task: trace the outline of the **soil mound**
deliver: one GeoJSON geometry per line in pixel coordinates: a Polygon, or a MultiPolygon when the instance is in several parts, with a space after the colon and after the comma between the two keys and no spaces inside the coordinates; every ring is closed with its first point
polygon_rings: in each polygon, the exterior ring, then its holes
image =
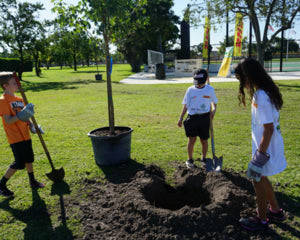
{"type": "Polygon", "coordinates": [[[281,239],[272,229],[262,233],[251,233],[241,228],[238,221],[241,217],[248,217],[255,214],[255,206],[254,193],[251,182],[244,177],[230,169],[225,170],[220,173],[211,172],[207,173],[201,168],[188,169],[175,163],[175,171],[172,179],[166,179],[163,170],[154,165],[139,167],[132,169],[125,168],[112,171],[106,166],[103,170],[106,175],[106,179],[92,180],[85,179],[83,192],[87,194],[86,199],[66,199],[68,207],[78,215],[82,226],[83,236],[79,239],[101,239],[105,240],[122,239],[156,239],[169,240],[198,239],[281,239]]]}

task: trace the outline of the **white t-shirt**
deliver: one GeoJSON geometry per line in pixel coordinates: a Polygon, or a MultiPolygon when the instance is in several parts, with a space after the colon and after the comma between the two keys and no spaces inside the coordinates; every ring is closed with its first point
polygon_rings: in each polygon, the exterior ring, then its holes
{"type": "Polygon", "coordinates": [[[197,88],[193,85],[194,86],[189,87],[186,92],[182,103],[183,105],[186,104],[187,109],[187,113],[190,115],[201,114],[205,113],[210,112],[211,102],[217,104],[218,101],[216,97],[215,92],[213,87],[209,85],[206,85],[202,88],[197,88]]]}
{"type": "Polygon", "coordinates": [[[274,131],[269,145],[267,151],[268,154],[270,154],[270,160],[263,166],[262,171],[262,176],[269,176],[277,174],[284,170],[286,168],[287,164],[284,154],[284,146],[283,139],[281,135],[279,124],[279,112],[276,108],[274,104],[272,104],[269,97],[264,90],[257,90],[253,96],[252,105],[252,155],[254,155],[256,150],[259,148],[261,140],[263,135],[264,129],[263,124],[273,123],[274,127],[274,131]]]}

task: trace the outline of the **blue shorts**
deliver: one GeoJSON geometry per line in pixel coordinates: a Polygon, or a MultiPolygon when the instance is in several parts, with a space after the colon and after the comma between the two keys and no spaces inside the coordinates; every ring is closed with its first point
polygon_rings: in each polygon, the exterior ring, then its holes
{"type": "Polygon", "coordinates": [[[13,149],[12,150],[15,160],[10,166],[10,168],[15,169],[24,169],[25,167],[25,163],[30,163],[34,162],[34,155],[32,147],[32,141],[30,140],[26,140],[28,141],[24,141],[12,144],[9,146],[13,149]]]}
{"type": "Polygon", "coordinates": [[[189,137],[195,137],[199,136],[201,139],[206,140],[209,138],[210,118],[210,114],[208,111],[208,113],[192,115],[188,115],[188,117],[184,120],[183,124],[185,129],[186,136],[189,137]]]}

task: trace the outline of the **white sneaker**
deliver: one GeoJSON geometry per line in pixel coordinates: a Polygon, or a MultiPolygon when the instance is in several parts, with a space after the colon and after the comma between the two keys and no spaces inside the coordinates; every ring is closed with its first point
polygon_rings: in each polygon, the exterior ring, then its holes
{"type": "Polygon", "coordinates": [[[192,159],[190,159],[186,161],[186,164],[187,168],[194,168],[194,160],[192,159]]]}

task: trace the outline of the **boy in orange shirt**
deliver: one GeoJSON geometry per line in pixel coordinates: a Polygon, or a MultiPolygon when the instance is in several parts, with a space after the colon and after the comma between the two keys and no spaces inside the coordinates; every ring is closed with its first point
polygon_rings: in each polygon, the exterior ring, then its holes
{"type": "Polygon", "coordinates": [[[28,119],[34,115],[34,105],[30,103],[25,106],[23,99],[13,94],[19,89],[12,73],[8,72],[0,72],[0,84],[4,91],[4,92],[0,99],[0,115],[2,119],[4,130],[13,153],[15,160],[9,167],[0,181],[0,194],[7,197],[13,196],[15,194],[7,188],[6,183],[14,173],[18,170],[26,168],[29,176],[30,184],[32,188],[42,188],[46,185],[37,181],[34,176],[33,169],[34,154],[32,148],[31,137],[29,131],[29,127],[32,128],[33,124],[28,119]]]}

